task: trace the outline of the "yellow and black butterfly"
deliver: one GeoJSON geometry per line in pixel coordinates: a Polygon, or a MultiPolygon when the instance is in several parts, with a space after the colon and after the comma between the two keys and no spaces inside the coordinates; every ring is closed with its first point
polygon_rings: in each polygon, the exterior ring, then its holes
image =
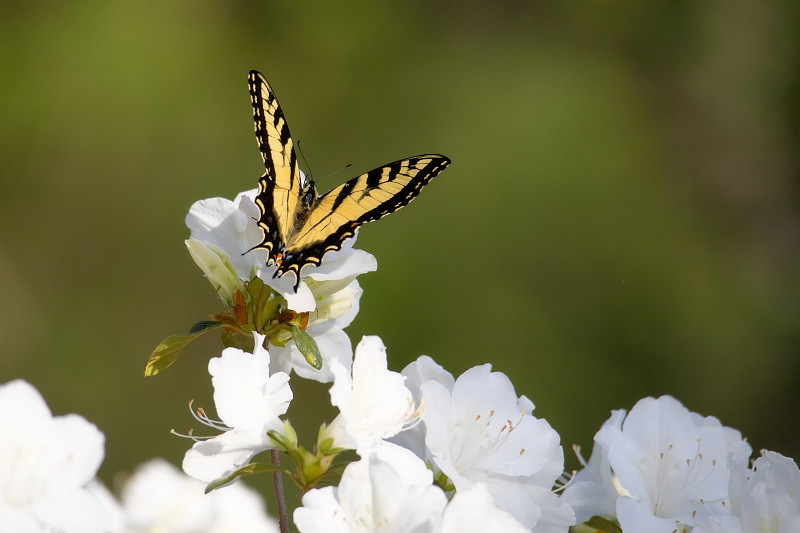
{"type": "Polygon", "coordinates": [[[249,86],[254,115],[256,137],[266,170],[259,182],[259,189],[255,202],[260,211],[259,226],[264,232],[263,240],[253,249],[266,249],[269,255],[267,266],[277,265],[276,278],[292,271],[296,277],[294,291],[299,287],[301,270],[307,265],[319,265],[327,252],[341,249],[343,242],[354,235],[357,228],[368,222],[374,221],[407,205],[431,179],[449,165],[451,159],[437,154],[420,155],[400,160],[367,172],[320,196],[312,180],[304,177],[300,172],[296,154],[286,120],[275,95],[265,78],[255,70],[249,73],[249,86]]]}

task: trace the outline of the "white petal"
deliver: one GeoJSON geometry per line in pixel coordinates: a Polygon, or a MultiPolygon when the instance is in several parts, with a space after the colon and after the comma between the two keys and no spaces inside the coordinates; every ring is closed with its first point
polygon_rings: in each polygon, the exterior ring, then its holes
{"type": "Polygon", "coordinates": [[[472,531],[478,532],[485,531],[501,531],[505,533],[519,533],[530,532],[529,528],[525,527],[510,514],[497,507],[491,494],[485,484],[477,484],[469,489],[457,492],[444,511],[441,533],[460,533],[472,531]]]}
{"type": "Polygon", "coordinates": [[[428,356],[423,355],[413,362],[407,365],[401,372],[406,378],[406,385],[413,393],[415,400],[419,401],[421,398],[421,385],[426,382],[432,380],[441,383],[448,391],[452,391],[455,381],[454,377],[440,365],[428,356]]]}
{"type": "Polygon", "coordinates": [[[273,446],[266,434],[260,435],[232,430],[207,440],[196,442],[191,449],[187,450],[182,465],[183,469],[188,475],[207,483],[226,475],[247,464],[254,455],[273,446]]]}
{"type": "Polygon", "coordinates": [[[295,509],[293,516],[295,525],[301,533],[352,533],[349,517],[337,500],[337,489],[333,487],[326,487],[319,489],[313,489],[304,495],[302,500],[303,505],[295,509]]]}
{"type": "Polygon", "coordinates": [[[288,273],[283,276],[275,278],[273,275],[278,267],[262,267],[258,271],[259,278],[276,291],[287,301],[287,307],[299,313],[301,312],[312,311],[316,308],[316,302],[313,293],[306,283],[301,280],[296,292],[295,289],[295,277],[293,273],[288,273]]]}
{"type": "Polygon", "coordinates": [[[432,477],[422,461],[407,450],[387,444],[368,454],[361,461],[347,465],[338,489],[338,498],[345,512],[355,520],[371,525],[366,531],[398,532],[417,531],[437,531],[446,499],[440,488],[431,485],[432,477]]]}
{"type": "Polygon", "coordinates": [[[277,533],[278,527],[274,520],[266,515],[263,499],[243,483],[238,483],[204,494],[205,484],[182,473],[175,467],[161,459],[156,459],[139,466],[121,492],[129,532],[163,532],[186,533],[201,531],[205,533],[277,533]]]}
{"type": "Polygon", "coordinates": [[[692,529],[692,533],[746,533],[739,517],[728,515],[715,515],[705,519],[692,529]]]}
{"type": "Polygon", "coordinates": [[[234,348],[226,348],[220,357],[209,360],[209,370],[214,388],[214,399],[218,414],[226,425],[244,431],[250,431],[263,434],[270,429],[282,429],[282,424],[278,418],[285,413],[292,398],[288,375],[281,373],[270,376],[268,352],[262,349],[257,349],[255,354],[250,354],[234,348]]]}
{"type": "Polygon", "coordinates": [[[333,252],[325,255],[325,259],[319,266],[313,269],[309,269],[309,277],[318,281],[343,279],[352,278],[361,274],[377,270],[377,261],[375,257],[367,252],[359,249],[343,249],[338,252],[333,252]]]}
{"type": "Polygon", "coordinates": [[[62,491],[81,487],[94,478],[104,458],[104,435],[96,426],[79,415],[71,414],[54,418],[50,427],[51,434],[58,436],[58,446],[51,446],[39,458],[39,467],[44,472],[49,472],[48,479],[48,492],[52,495],[62,491]]]}
{"type": "Polygon", "coordinates": [[[195,202],[186,218],[186,223],[191,231],[191,237],[205,242],[221,250],[226,254],[239,277],[243,280],[249,280],[255,268],[266,262],[265,252],[261,250],[248,251],[260,241],[252,239],[252,235],[247,232],[248,225],[251,221],[247,214],[238,208],[235,203],[223,198],[212,198],[195,202]]]}
{"type": "Polygon", "coordinates": [[[547,487],[540,486],[523,477],[518,477],[486,476],[480,481],[485,483],[498,507],[514,516],[520,523],[538,533],[565,533],[571,525],[575,524],[575,515],[571,508],[547,487]]]}
{"type": "Polygon", "coordinates": [[[103,533],[119,527],[121,520],[117,510],[113,505],[110,495],[103,497],[97,493],[96,489],[83,488],[66,492],[55,497],[39,502],[36,507],[36,513],[39,519],[55,530],[67,533],[103,533]]]}
{"type": "Polygon", "coordinates": [[[53,416],[38,390],[29,383],[20,379],[0,385],[0,410],[3,414],[4,424],[0,424],[0,443],[6,435],[13,435],[13,426],[22,425],[31,426],[49,421],[53,416]]]}
{"type": "Polygon", "coordinates": [[[201,200],[194,203],[191,207],[185,219],[186,226],[192,231],[192,235],[196,238],[211,242],[215,237],[213,233],[227,218],[233,215],[236,210],[236,205],[230,200],[218,197],[201,200]]]}
{"type": "Polygon", "coordinates": [[[161,459],[154,459],[139,466],[123,488],[121,498],[129,528],[135,531],[200,531],[213,517],[213,509],[209,504],[209,498],[204,493],[205,484],[182,473],[171,464],[161,459]]]}
{"type": "Polygon", "coordinates": [[[335,379],[334,386],[330,389],[332,404],[340,409],[348,434],[358,443],[358,447],[369,445],[377,439],[387,438],[396,434],[414,418],[415,406],[410,392],[404,385],[404,377],[400,374],[388,370],[385,347],[378,336],[365,336],[357,347],[352,370],[352,379],[342,365],[337,364],[333,369],[335,379]]]}
{"type": "Polygon", "coordinates": [[[626,532],[630,531],[635,532],[639,531],[650,533],[674,533],[678,528],[678,524],[673,520],[657,517],[653,513],[648,504],[624,496],[618,499],[616,513],[622,530],[626,532]]]}
{"type": "Polygon", "coordinates": [[[206,529],[207,533],[279,533],[279,528],[276,520],[267,515],[262,496],[242,483],[238,483],[215,490],[212,494],[214,501],[213,506],[216,512],[216,516],[206,529]]]}
{"type": "Polygon", "coordinates": [[[354,280],[344,286],[336,289],[340,282],[336,281],[315,283],[312,288],[317,302],[316,311],[311,314],[311,320],[322,328],[345,328],[353,321],[359,310],[359,302],[363,291],[357,281],[354,280]],[[327,291],[337,289],[333,293],[327,291]]]}

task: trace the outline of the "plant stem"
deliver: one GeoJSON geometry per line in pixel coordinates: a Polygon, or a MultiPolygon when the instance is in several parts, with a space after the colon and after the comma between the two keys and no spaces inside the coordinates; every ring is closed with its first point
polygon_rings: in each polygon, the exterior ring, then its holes
{"type": "MultiPolygon", "coordinates": [[[[281,471],[273,471],[273,477],[280,529],[281,533],[290,533],[287,508],[286,509],[285,495],[281,471]]],[[[277,450],[270,450],[272,465],[279,466],[280,464],[280,452],[277,450]]]]}

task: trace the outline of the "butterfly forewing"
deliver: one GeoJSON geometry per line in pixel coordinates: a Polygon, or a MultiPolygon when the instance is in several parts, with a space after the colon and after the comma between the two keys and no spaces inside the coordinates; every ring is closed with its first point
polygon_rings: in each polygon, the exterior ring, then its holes
{"type": "Polygon", "coordinates": [[[258,223],[266,233],[262,247],[267,248],[272,258],[281,251],[272,248],[280,242],[284,242],[293,229],[295,220],[302,207],[301,198],[304,192],[298,163],[291,136],[282,110],[274,93],[265,78],[259,72],[251,71],[249,77],[249,86],[254,115],[255,133],[266,171],[259,183],[259,192],[256,202],[262,214],[258,223]]]}
{"type": "Polygon", "coordinates": [[[278,263],[277,276],[281,276],[290,271],[295,274],[295,291],[299,285],[301,269],[306,265],[319,265],[327,252],[341,249],[344,241],[352,237],[362,224],[376,220],[405,206],[418,195],[421,189],[451,162],[447,157],[434,154],[415,156],[380,167],[352,179],[318,199],[312,180],[302,181],[292,140],[284,115],[272,90],[262,75],[252,70],[248,79],[254,112],[255,132],[266,170],[260,181],[256,202],[260,212],[258,223],[264,232],[264,238],[255,248],[267,249],[269,253],[269,264],[278,263]]]}

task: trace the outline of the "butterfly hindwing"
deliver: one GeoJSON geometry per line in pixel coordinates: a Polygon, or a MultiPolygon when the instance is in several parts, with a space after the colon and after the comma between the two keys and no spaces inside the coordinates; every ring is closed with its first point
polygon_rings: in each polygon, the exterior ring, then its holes
{"type": "Polygon", "coordinates": [[[328,252],[341,249],[344,241],[354,236],[356,230],[365,223],[374,221],[403,207],[416,197],[424,186],[451,162],[447,157],[435,154],[421,155],[401,160],[375,169],[352,179],[318,198],[313,180],[305,180],[300,172],[291,136],[285,118],[273,91],[260,73],[252,70],[249,77],[250,94],[254,112],[255,132],[266,170],[259,182],[259,190],[255,202],[260,211],[258,224],[264,232],[263,240],[255,248],[266,249],[269,255],[267,265],[278,264],[275,276],[281,276],[292,271],[295,276],[294,290],[299,287],[301,270],[307,265],[319,265],[328,252]]]}
{"type": "Polygon", "coordinates": [[[281,250],[273,250],[274,245],[285,240],[293,228],[295,218],[302,207],[301,199],[304,195],[304,188],[293,143],[285,117],[274,93],[265,78],[259,72],[251,71],[248,79],[254,115],[255,133],[266,171],[264,175],[259,181],[259,191],[256,202],[261,212],[259,226],[265,231],[265,238],[260,247],[268,249],[272,258],[281,250]]]}

